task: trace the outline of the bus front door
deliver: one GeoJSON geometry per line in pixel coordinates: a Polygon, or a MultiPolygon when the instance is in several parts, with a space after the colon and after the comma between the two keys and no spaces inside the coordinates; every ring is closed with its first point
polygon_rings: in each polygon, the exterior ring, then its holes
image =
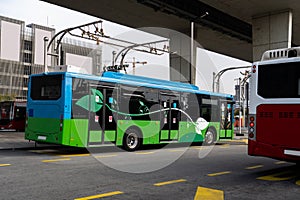
{"type": "Polygon", "coordinates": [[[160,140],[161,142],[166,141],[178,141],[179,133],[180,110],[179,99],[179,95],[173,95],[161,94],[160,101],[161,106],[162,106],[164,111],[162,112],[161,113],[161,123],[160,140]]]}
{"type": "Polygon", "coordinates": [[[89,123],[88,142],[88,146],[93,146],[102,144],[107,143],[114,143],[116,140],[116,125],[117,113],[113,112],[118,109],[114,107],[117,106],[117,92],[115,88],[109,87],[101,87],[92,85],[90,88],[90,101],[89,123]]]}

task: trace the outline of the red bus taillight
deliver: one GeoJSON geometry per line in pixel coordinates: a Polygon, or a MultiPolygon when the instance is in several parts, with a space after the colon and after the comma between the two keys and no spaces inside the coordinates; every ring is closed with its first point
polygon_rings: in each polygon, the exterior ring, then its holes
{"type": "Polygon", "coordinates": [[[254,126],[254,122],[250,122],[249,124],[250,128],[253,128],[254,126]]]}
{"type": "Polygon", "coordinates": [[[256,73],[256,65],[253,65],[252,69],[252,73],[256,73]]]}
{"type": "Polygon", "coordinates": [[[249,122],[248,137],[249,139],[254,140],[255,138],[255,130],[256,132],[255,127],[256,129],[255,122],[255,116],[251,115],[253,116],[249,116],[249,122]]]}

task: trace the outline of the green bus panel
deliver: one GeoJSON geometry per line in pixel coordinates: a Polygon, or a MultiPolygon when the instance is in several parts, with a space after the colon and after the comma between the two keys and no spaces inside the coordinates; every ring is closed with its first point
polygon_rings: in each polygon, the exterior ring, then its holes
{"type": "Polygon", "coordinates": [[[234,135],[234,130],[230,129],[231,130],[227,130],[227,137],[229,134],[229,139],[233,139],[234,135]]]}
{"type": "Polygon", "coordinates": [[[159,138],[160,122],[156,121],[152,121],[132,120],[118,120],[117,131],[117,138],[116,145],[122,145],[124,135],[127,129],[131,127],[138,127],[138,129],[142,132],[143,136],[143,144],[158,144],[159,142],[159,138]]]}
{"type": "MultiPolygon", "coordinates": [[[[25,139],[30,140],[58,144],[80,147],[87,147],[89,137],[89,142],[102,142],[102,136],[101,138],[102,131],[90,131],[90,134],[88,138],[88,119],[67,119],[63,121],[63,131],[60,133],[60,119],[48,119],[29,118],[28,121],[29,127],[34,127],[34,129],[30,128],[26,128],[25,139]],[[39,131],[43,129],[43,132],[39,131]]],[[[203,142],[205,133],[207,129],[202,130],[202,134],[198,134],[194,123],[190,122],[179,122],[179,130],[171,130],[169,139],[169,130],[160,130],[160,121],[127,120],[118,120],[117,131],[105,131],[104,138],[105,142],[115,142],[119,146],[123,144],[123,138],[127,129],[131,127],[137,127],[143,133],[143,144],[156,144],[160,143],[160,140],[166,140],[178,140],[178,142],[203,142]]],[[[216,122],[211,122],[208,127],[215,127],[217,134],[217,140],[226,136],[229,140],[233,138],[233,129],[227,130],[220,130],[220,123],[216,122]]]]}
{"type": "Polygon", "coordinates": [[[170,139],[173,140],[178,140],[178,131],[176,130],[171,130],[170,133],[170,139]]]}
{"type": "Polygon", "coordinates": [[[60,131],[60,121],[59,119],[47,118],[34,118],[30,117],[29,119],[28,117],[28,126],[25,131],[25,139],[30,140],[41,142],[57,144],[62,144],[62,139],[63,137],[60,131]]]}
{"type": "Polygon", "coordinates": [[[92,129],[89,133],[89,142],[99,142],[97,143],[102,142],[101,140],[102,130],[98,131],[94,131],[96,130],[92,131],[92,129]]]}
{"type": "MultiPolygon", "coordinates": [[[[181,121],[180,123],[179,121],[179,137],[178,142],[202,142],[203,140],[203,138],[201,134],[199,134],[196,132],[196,128],[194,124],[195,123],[189,122],[185,122],[181,121]]],[[[202,131],[202,135],[203,134],[204,131],[202,131]]]]}
{"type": "Polygon", "coordinates": [[[232,129],[229,129],[225,130],[220,130],[220,138],[233,139],[233,130],[232,129]]]}
{"type": "Polygon", "coordinates": [[[105,142],[115,142],[116,138],[116,131],[105,131],[105,137],[104,138],[105,142]]]}
{"type": "Polygon", "coordinates": [[[169,130],[161,130],[161,135],[160,139],[163,140],[167,140],[169,137],[169,130]]]}
{"type": "MultiPolygon", "coordinates": [[[[88,120],[86,119],[70,119],[70,126],[67,128],[64,123],[64,127],[64,134],[66,137],[69,133],[69,140],[70,146],[82,147],[86,147],[87,146],[88,126],[88,120]]],[[[67,120],[64,121],[65,124],[65,121],[69,121],[67,120]]]]}
{"type": "MultiPolygon", "coordinates": [[[[98,131],[90,131],[89,136],[89,142],[102,142],[102,130],[98,131]]],[[[116,132],[117,131],[105,131],[105,135],[104,140],[106,142],[115,142],[116,132]]]]}
{"type": "Polygon", "coordinates": [[[163,140],[163,143],[167,142],[169,140],[178,140],[178,133],[180,133],[176,130],[170,130],[170,131],[169,133],[169,130],[161,130],[161,133],[160,140],[163,140]],[[170,134],[170,138],[169,139],[169,134],[170,134]]]}

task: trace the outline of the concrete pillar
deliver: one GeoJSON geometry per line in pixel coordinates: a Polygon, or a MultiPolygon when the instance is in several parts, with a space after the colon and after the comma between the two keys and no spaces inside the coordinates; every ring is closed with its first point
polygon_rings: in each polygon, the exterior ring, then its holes
{"type": "Polygon", "coordinates": [[[190,37],[187,36],[183,34],[179,34],[177,33],[174,35],[170,35],[170,48],[171,52],[176,52],[172,54],[170,54],[170,67],[171,65],[170,72],[170,79],[173,81],[191,83],[191,53],[190,55],[191,50],[191,46],[190,37]]]}
{"type": "Polygon", "coordinates": [[[252,22],[253,44],[253,61],[257,61],[260,60],[262,55],[266,50],[282,48],[287,48],[291,47],[292,33],[292,14],[291,10],[284,10],[282,11],[274,12],[261,15],[253,17],[252,22]]]}

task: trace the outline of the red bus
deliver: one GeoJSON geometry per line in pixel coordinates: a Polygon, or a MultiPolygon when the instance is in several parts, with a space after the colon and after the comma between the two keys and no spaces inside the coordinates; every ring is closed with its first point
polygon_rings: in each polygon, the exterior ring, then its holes
{"type": "Polygon", "coordinates": [[[4,101],[0,102],[1,113],[0,118],[0,130],[9,130],[24,131],[25,127],[26,109],[26,101],[4,101]]]}
{"type": "Polygon", "coordinates": [[[300,46],[294,48],[271,50],[264,53],[261,61],[253,63],[251,71],[250,88],[249,126],[248,133],[248,154],[252,156],[263,156],[283,160],[296,162],[300,162],[300,46]]]}

